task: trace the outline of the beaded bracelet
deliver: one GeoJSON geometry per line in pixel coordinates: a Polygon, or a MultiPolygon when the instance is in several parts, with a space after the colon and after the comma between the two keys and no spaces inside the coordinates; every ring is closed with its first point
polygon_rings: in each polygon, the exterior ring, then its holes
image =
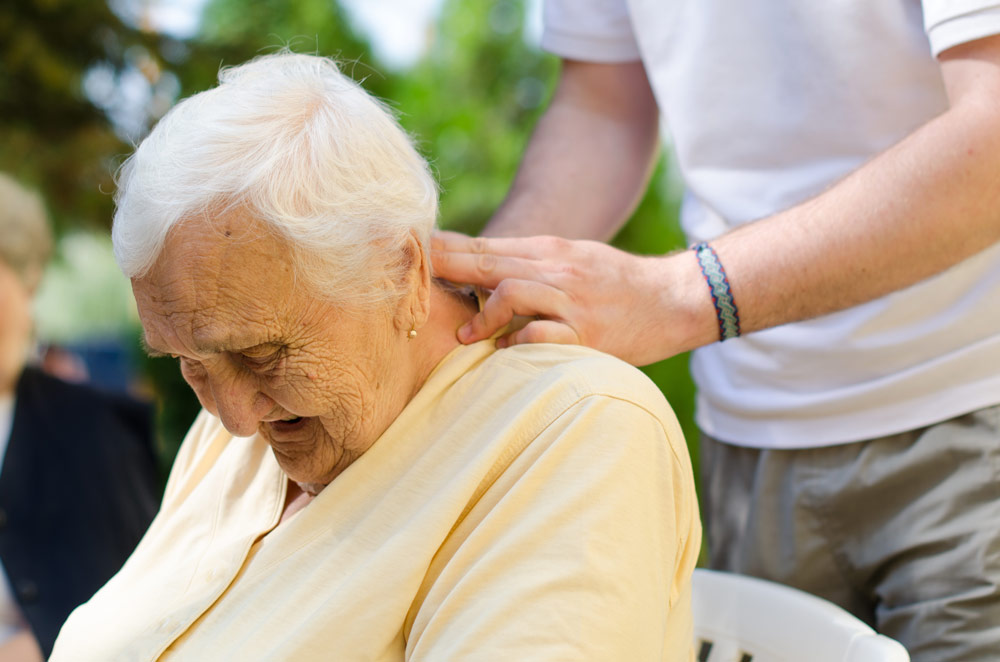
{"type": "Polygon", "coordinates": [[[691,247],[696,255],[704,277],[709,286],[710,292],[717,314],[718,319],[720,340],[723,341],[740,336],[740,323],[738,311],[730,287],[726,273],[714,249],[706,242],[701,242],[691,247]]]}

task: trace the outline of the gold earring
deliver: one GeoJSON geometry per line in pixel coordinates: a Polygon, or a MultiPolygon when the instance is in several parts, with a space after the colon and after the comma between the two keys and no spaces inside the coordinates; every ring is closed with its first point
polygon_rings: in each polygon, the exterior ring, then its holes
{"type": "Polygon", "coordinates": [[[408,339],[411,340],[417,336],[417,331],[413,328],[412,327],[408,334],[408,339]]]}

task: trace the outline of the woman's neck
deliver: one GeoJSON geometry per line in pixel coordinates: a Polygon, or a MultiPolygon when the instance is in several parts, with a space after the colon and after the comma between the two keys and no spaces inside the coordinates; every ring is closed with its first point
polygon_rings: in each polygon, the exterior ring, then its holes
{"type": "Polygon", "coordinates": [[[413,341],[413,349],[421,359],[420,378],[416,391],[420,388],[428,376],[446,355],[460,345],[456,333],[458,328],[470,320],[478,311],[478,304],[475,298],[456,289],[446,288],[432,281],[430,307],[430,314],[426,323],[419,330],[413,341]]]}

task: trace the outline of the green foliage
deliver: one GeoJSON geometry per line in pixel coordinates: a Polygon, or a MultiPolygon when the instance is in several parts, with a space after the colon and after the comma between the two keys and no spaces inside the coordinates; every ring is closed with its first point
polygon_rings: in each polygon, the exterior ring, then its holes
{"type": "Polygon", "coordinates": [[[430,54],[411,71],[405,73],[388,96],[402,112],[401,122],[419,141],[435,169],[442,188],[440,224],[444,227],[468,233],[477,233],[503,198],[513,178],[532,127],[548,99],[558,68],[557,59],[526,46],[521,28],[523,24],[521,4],[508,1],[482,5],[453,0],[445,4],[430,54]]]}
{"type": "Polygon", "coordinates": [[[358,78],[365,78],[370,91],[380,95],[379,84],[383,79],[379,76],[368,77],[374,70],[364,66],[350,64],[369,60],[367,43],[355,33],[343,9],[337,4],[328,0],[259,0],[249,3],[242,0],[210,0],[204,10],[202,26],[197,36],[187,44],[188,53],[180,70],[183,97],[207,89],[216,83],[219,68],[244,62],[258,55],[269,53],[286,47],[297,52],[315,53],[336,58],[347,64],[347,72],[358,78]]]}
{"type": "Polygon", "coordinates": [[[111,201],[100,190],[111,190],[104,158],[123,147],[102,113],[85,98],[81,89],[85,69],[104,60],[118,67],[122,62],[124,45],[139,37],[102,3],[84,3],[67,0],[22,0],[0,3],[0,135],[0,169],[41,190],[60,225],[75,225],[107,216],[111,201]]]}

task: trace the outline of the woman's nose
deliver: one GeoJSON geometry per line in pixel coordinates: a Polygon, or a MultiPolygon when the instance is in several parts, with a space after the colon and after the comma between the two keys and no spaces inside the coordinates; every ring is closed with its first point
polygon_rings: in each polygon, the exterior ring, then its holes
{"type": "Polygon", "coordinates": [[[231,374],[217,379],[210,379],[210,389],[220,419],[227,430],[234,435],[245,437],[255,434],[262,418],[272,411],[275,404],[273,400],[258,390],[255,380],[250,376],[231,374]]]}

